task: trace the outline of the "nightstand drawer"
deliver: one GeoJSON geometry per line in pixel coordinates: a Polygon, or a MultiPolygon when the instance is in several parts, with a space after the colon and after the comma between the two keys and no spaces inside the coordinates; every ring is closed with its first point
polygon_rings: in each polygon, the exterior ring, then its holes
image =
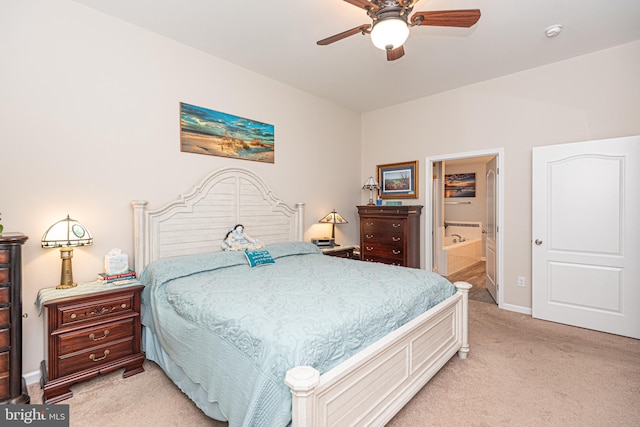
{"type": "Polygon", "coordinates": [[[89,348],[93,346],[106,345],[123,338],[132,337],[134,334],[134,323],[132,317],[123,321],[108,323],[97,327],[89,328],[69,333],[65,333],[58,336],[59,344],[59,354],[62,356],[75,352],[89,348]]]}
{"type": "Polygon", "coordinates": [[[107,318],[112,315],[119,314],[131,311],[133,306],[133,293],[126,295],[121,295],[115,298],[109,298],[105,297],[104,299],[92,301],[90,304],[82,303],[75,305],[66,305],[59,308],[61,314],[59,327],[60,327],[90,320],[95,320],[99,318],[107,318]]]}
{"type": "Polygon", "coordinates": [[[0,285],[5,284],[9,284],[10,282],[9,276],[10,270],[8,267],[0,267],[0,285]]]}
{"type": "Polygon", "coordinates": [[[107,364],[134,353],[133,352],[133,335],[124,340],[119,342],[115,342],[110,345],[97,347],[77,353],[73,353],[72,355],[60,356],[58,361],[59,375],[63,376],[81,371],[87,369],[99,369],[101,365],[107,364]]]}
{"type": "Polygon", "coordinates": [[[6,264],[10,263],[10,251],[5,249],[0,249],[0,264],[6,264]]]}

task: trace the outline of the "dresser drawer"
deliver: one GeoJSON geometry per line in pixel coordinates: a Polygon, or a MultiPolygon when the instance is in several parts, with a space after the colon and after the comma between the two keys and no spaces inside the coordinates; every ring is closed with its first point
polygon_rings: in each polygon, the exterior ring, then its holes
{"type": "Polygon", "coordinates": [[[69,333],[60,334],[57,339],[59,340],[59,354],[62,356],[75,352],[96,346],[111,344],[115,341],[134,336],[134,320],[131,318],[120,321],[110,323],[69,333]]]}
{"type": "Polygon", "coordinates": [[[400,232],[371,231],[370,231],[365,231],[362,236],[363,243],[378,243],[393,247],[403,248],[405,242],[404,233],[400,231],[400,232]]]}
{"type": "Polygon", "coordinates": [[[120,295],[112,298],[106,297],[99,300],[94,300],[88,303],[81,303],[74,305],[64,305],[59,308],[60,312],[59,321],[59,327],[76,324],[90,320],[97,320],[103,318],[107,319],[111,316],[132,311],[134,294],[120,295]]]}
{"type": "Polygon", "coordinates": [[[68,355],[61,355],[58,359],[59,375],[63,376],[78,372],[87,369],[100,369],[101,366],[107,364],[134,353],[134,339],[132,335],[131,337],[105,345],[96,347],[68,355]]]}
{"type": "Polygon", "coordinates": [[[0,351],[7,349],[9,349],[11,344],[10,335],[10,329],[8,328],[3,328],[1,329],[0,330],[0,351]]]}
{"type": "Polygon", "coordinates": [[[6,264],[10,263],[10,251],[6,249],[0,249],[0,264],[6,264]]]}
{"type": "Polygon", "coordinates": [[[404,264],[401,262],[404,258],[404,251],[401,247],[397,247],[378,244],[369,244],[365,243],[361,250],[365,260],[371,257],[383,258],[392,259],[396,259],[400,261],[399,265],[404,264]]]}
{"type": "Polygon", "coordinates": [[[1,351],[0,354],[0,377],[4,377],[2,376],[8,375],[10,368],[10,352],[8,351],[1,351]]]}
{"type": "Polygon", "coordinates": [[[0,267],[0,285],[6,284],[5,285],[10,283],[10,277],[9,275],[10,271],[9,267],[0,267]]]}
{"type": "Polygon", "coordinates": [[[0,305],[5,304],[9,304],[10,302],[10,288],[5,286],[0,286],[0,305]]]}
{"type": "Polygon", "coordinates": [[[363,220],[362,224],[364,232],[398,232],[403,233],[405,226],[405,222],[403,219],[385,218],[367,218],[363,220]]]}
{"type": "Polygon", "coordinates": [[[6,327],[10,325],[10,307],[0,307],[0,327],[6,327]]]}

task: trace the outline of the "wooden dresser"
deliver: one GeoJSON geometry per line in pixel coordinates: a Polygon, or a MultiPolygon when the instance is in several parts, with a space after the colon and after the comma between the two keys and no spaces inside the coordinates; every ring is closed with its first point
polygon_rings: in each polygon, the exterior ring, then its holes
{"type": "Polygon", "coordinates": [[[20,233],[1,233],[0,238],[0,404],[30,404],[30,399],[22,373],[22,315],[21,292],[21,247],[27,241],[28,237],[20,233]]]}
{"type": "Polygon", "coordinates": [[[368,205],[357,207],[360,218],[360,231],[361,259],[365,261],[378,262],[415,268],[420,268],[420,219],[423,206],[419,205],[395,206],[380,206],[368,205]]]}
{"type": "Polygon", "coordinates": [[[54,403],[72,396],[71,385],[124,367],[123,378],[145,371],[142,367],[145,357],[141,350],[141,328],[140,309],[142,285],[119,288],[102,284],[106,290],[49,300],[42,304],[47,310],[48,334],[48,365],[44,360],[41,367],[43,372],[43,400],[45,404],[54,403]]]}

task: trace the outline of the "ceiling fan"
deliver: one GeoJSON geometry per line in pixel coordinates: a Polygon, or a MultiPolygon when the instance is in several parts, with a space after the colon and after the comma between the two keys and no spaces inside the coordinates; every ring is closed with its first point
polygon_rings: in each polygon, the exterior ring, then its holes
{"type": "Polygon", "coordinates": [[[479,19],[481,14],[478,9],[417,12],[409,17],[415,5],[420,0],[343,0],[348,3],[366,10],[368,15],[372,20],[372,24],[364,24],[316,42],[320,45],[327,45],[358,33],[364,34],[371,34],[372,41],[375,46],[386,51],[388,62],[401,58],[405,54],[403,45],[409,34],[409,27],[420,26],[472,27],[479,19]]]}

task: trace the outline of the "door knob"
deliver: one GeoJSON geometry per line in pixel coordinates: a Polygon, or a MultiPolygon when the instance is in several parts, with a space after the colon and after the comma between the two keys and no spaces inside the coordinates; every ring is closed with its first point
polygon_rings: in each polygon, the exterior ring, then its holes
{"type": "Polygon", "coordinates": [[[539,239],[536,239],[535,242],[536,245],[541,245],[542,243],[543,242],[539,239]]]}

